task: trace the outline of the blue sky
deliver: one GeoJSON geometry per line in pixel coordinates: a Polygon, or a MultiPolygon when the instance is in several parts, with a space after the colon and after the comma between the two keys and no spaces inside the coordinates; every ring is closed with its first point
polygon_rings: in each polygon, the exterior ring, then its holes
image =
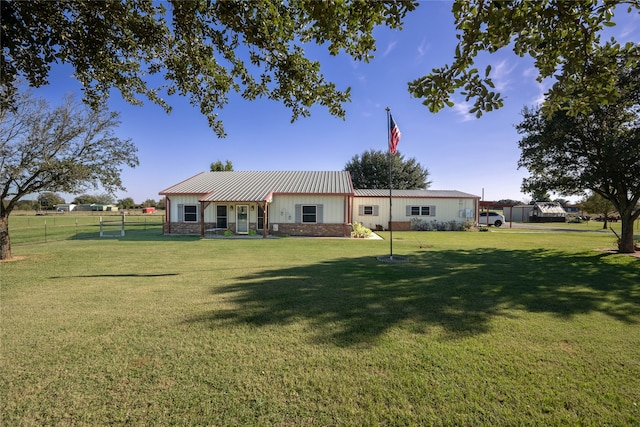
{"type": "MultiPolygon", "coordinates": [[[[521,121],[522,106],[537,104],[551,83],[537,84],[531,58],[519,58],[507,49],[479,57],[475,64],[481,69],[491,63],[494,82],[505,98],[505,107],[477,118],[467,113],[468,107],[461,96],[454,97],[457,106],[433,114],[407,91],[408,82],[427,74],[431,69],[451,62],[456,42],[451,2],[424,2],[406,18],[403,30],[376,29],[377,50],[374,59],[368,63],[356,62],[346,55],[331,57],[319,48],[310,48],[307,53],[322,63],[322,72],[341,89],[351,88],[351,102],[346,104],[346,120],[332,117],[324,107],[313,107],[310,116],[290,124],[291,112],[280,104],[269,100],[245,101],[232,94],[229,105],[219,112],[228,137],[219,140],[198,110],[189,104],[188,99],[175,96],[167,99],[173,107],[171,115],[147,100],[142,107],[128,105],[115,91],[109,101],[110,108],[121,113],[121,124],[115,133],[122,138],[131,138],[137,147],[140,164],[136,169],[123,169],[122,178],[127,191],[116,192],[116,199],[132,197],[137,204],[149,199],[160,200],[159,191],[209,168],[212,162],[231,160],[235,170],[342,170],[351,157],[370,149],[387,150],[387,125],[385,107],[389,107],[402,133],[398,151],[407,158],[413,157],[430,172],[431,190],[457,190],[481,196],[486,200],[511,199],[529,201],[530,197],[519,190],[527,171],[517,169],[519,137],[513,126],[521,121]]],[[[49,86],[34,91],[56,105],[66,93],[82,94],[68,66],[53,66],[49,86]]],[[[624,13],[615,19],[619,24],[611,30],[619,42],[640,41],[640,18],[624,13]]],[[[63,195],[68,203],[74,196],[63,195]]]]}

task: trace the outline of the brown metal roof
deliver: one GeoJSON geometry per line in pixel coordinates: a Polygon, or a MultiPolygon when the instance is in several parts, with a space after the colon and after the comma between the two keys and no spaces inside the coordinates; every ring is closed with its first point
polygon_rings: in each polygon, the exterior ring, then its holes
{"type": "Polygon", "coordinates": [[[271,194],[334,194],[339,195],[352,194],[353,192],[349,173],[345,171],[227,171],[225,172],[203,172],[164,190],[158,194],[163,195],[169,195],[186,194],[201,195],[200,201],[263,201],[271,194]]]}
{"type": "MultiPolygon", "coordinates": [[[[415,198],[479,198],[479,196],[474,195],[455,190],[391,190],[394,198],[400,197],[415,198]]],[[[389,189],[358,189],[353,191],[356,197],[389,197],[390,195],[389,189]]]]}

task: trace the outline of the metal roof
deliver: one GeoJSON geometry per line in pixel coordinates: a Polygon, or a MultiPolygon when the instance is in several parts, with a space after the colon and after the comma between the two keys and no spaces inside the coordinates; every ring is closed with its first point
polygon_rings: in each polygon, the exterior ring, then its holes
{"type": "MultiPolygon", "coordinates": [[[[455,190],[397,190],[393,189],[391,194],[395,198],[401,197],[414,198],[479,198],[479,196],[474,195],[455,190]]],[[[353,191],[356,197],[389,197],[390,193],[389,189],[358,189],[353,191]]]]}
{"type": "Polygon", "coordinates": [[[175,195],[182,194],[201,195],[200,201],[265,201],[270,194],[333,194],[337,195],[354,194],[349,173],[345,171],[225,171],[223,172],[203,172],[168,188],[158,194],[163,195],[175,195]]]}
{"type": "Polygon", "coordinates": [[[535,207],[542,213],[546,215],[562,215],[566,214],[566,212],[560,203],[556,202],[535,202],[535,207]]]}

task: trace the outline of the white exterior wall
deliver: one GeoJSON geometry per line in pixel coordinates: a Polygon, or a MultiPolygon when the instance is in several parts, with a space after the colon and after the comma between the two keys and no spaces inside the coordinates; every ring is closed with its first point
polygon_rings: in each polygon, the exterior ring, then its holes
{"type": "Polygon", "coordinates": [[[178,208],[180,204],[189,205],[200,205],[199,201],[198,203],[199,196],[169,196],[169,214],[170,222],[178,222],[178,208]]]}
{"type": "MultiPolygon", "coordinates": [[[[453,220],[461,222],[468,220],[475,221],[476,209],[475,199],[467,198],[399,198],[393,197],[392,214],[394,222],[409,221],[413,218],[419,218],[426,221],[448,222],[453,220]],[[409,206],[435,206],[435,216],[407,216],[406,207],[409,206]],[[472,216],[469,218],[464,217],[468,212],[472,216]]],[[[368,228],[375,229],[376,225],[380,225],[387,229],[389,220],[389,198],[373,197],[354,197],[353,206],[353,221],[361,223],[368,228]],[[364,206],[378,206],[378,215],[359,215],[361,205],[364,206]]]]}
{"type": "Polygon", "coordinates": [[[287,223],[295,223],[295,205],[299,204],[306,205],[323,205],[323,218],[322,223],[329,224],[343,224],[349,216],[345,212],[348,208],[346,205],[347,196],[317,195],[276,195],[273,196],[273,200],[269,207],[269,215],[268,220],[270,224],[287,223]]]}
{"type": "MultiPolygon", "coordinates": [[[[268,219],[269,223],[295,223],[295,205],[299,204],[308,205],[323,205],[323,223],[332,224],[342,224],[349,215],[344,212],[348,208],[345,204],[346,196],[288,195],[275,195],[272,202],[269,206],[269,214],[268,219]]],[[[204,216],[205,223],[211,223],[216,222],[216,208],[218,204],[228,206],[228,222],[235,223],[236,219],[237,205],[247,205],[249,209],[249,222],[254,225],[257,221],[258,211],[258,203],[246,202],[240,202],[228,203],[211,203],[206,205],[204,216]],[[233,205],[233,210],[229,209],[233,205]]],[[[198,201],[200,196],[180,195],[170,197],[170,221],[177,222],[179,205],[197,205],[199,210],[202,204],[198,201]]]]}
{"type": "Polygon", "coordinates": [[[505,207],[504,206],[503,211],[506,221],[525,222],[529,222],[530,215],[533,210],[533,205],[521,205],[523,206],[505,207]]]}

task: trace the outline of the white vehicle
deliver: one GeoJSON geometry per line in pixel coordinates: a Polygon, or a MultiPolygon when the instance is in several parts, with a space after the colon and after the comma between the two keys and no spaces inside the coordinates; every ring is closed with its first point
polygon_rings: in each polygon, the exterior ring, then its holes
{"type": "Polygon", "coordinates": [[[500,227],[505,221],[504,215],[494,212],[480,212],[479,217],[478,223],[480,226],[485,225],[500,227]]]}

